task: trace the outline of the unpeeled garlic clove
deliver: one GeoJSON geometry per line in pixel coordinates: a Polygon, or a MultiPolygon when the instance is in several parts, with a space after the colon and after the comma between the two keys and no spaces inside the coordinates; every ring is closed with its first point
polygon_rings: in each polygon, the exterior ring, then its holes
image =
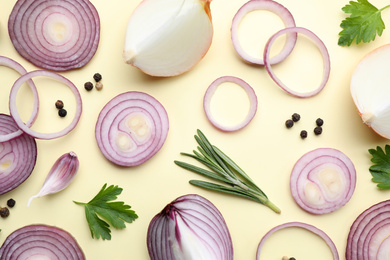
{"type": "Polygon", "coordinates": [[[79,166],[79,161],[77,156],[74,152],[70,152],[63,155],[59,158],[57,160],[54,164],[49,172],[39,193],[31,197],[28,202],[27,207],[29,207],[31,201],[35,198],[44,196],[50,194],[56,193],[64,189],[71,183],[75,176],[78,170],[79,166]]]}
{"type": "Polygon", "coordinates": [[[123,57],[126,63],[130,64],[138,68],[147,74],[154,76],[168,77],[181,74],[189,70],[202,59],[210,47],[213,35],[213,28],[210,10],[210,4],[211,0],[143,0],[134,11],[129,20],[127,27],[123,57]]]}

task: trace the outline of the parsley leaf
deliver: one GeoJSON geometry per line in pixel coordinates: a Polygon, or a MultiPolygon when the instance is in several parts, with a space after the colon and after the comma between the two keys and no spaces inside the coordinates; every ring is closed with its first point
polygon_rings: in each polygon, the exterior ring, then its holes
{"type": "Polygon", "coordinates": [[[123,189],[117,186],[112,185],[108,187],[106,183],[104,185],[96,196],[92,200],[87,203],[73,201],[77,204],[85,206],[85,215],[91,232],[92,238],[96,238],[99,239],[100,237],[104,240],[111,240],[111,231],[109,227],[110,225],[117,229],[122,229],[126,227],[125,222],[130,223],[139,217],[137,215],[133,210],[130,210],[131,207],[120,201],[113,201],[117,199],[117,195],[120,195],[123,189]]]}
{"type": "Polygon", "coordinates": [[[372,181],[378,183],[377,187],[381,189],[390,189],[390,145],[386,145],[385,147],[385,151],[380,147],[378,145],[376,150],[374,149],[369,149],[369,153],[373,156],[371,160],[374,164],[369,168],[369,170],[372,176],[373,176],[372,181]]]}
{"type": "Polygon", "coordinates": [[[354,40],[357,45],[361,42],[367,43],[375,39],[376,35],[381,36],[384,29],[385,29],[385,25],[381,17],[381,12],[386,8],[390,7],[390,5],[383,7],[385,8],[379,9],[377,8],[366,0],[357,0],[357,2],[351,1],[341,9],[346,13],[351,15],[343,20],[340,25],[343,30],[339,34],[338,45],[343,46],[350,46],[354,40]]]}

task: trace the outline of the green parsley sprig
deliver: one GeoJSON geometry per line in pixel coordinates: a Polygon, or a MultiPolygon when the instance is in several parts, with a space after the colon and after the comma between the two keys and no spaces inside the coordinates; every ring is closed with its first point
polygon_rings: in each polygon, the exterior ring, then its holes
{"type": "Polygon", "coordinates": [[[191,180],[190,184],[207,189],[213,190],[243,197],[256,201],[265,205],[277,213],[282,212],[277,206],[270,201],[266,195],[252,180],[238,165],[219,149],[210,143],[204,134],[200,130],[196,130],[198,135],[194,136],[198,144],[197,151],[193,151],[194,154],[184,153],[180,154],[191,157],[197,160],[210,169],[210,170],[205,169],[180,161],[174,161],[177,165],[181,167],[217,181],[219,183],[214,183],[198,180],[191,180]],[[224,183],[225,185],[220,185],[224,183]]]}
{"type": "Polygon", "coordinates": [[[373,178],[372,179],[373,182],[378,183],[377,187],[381,189],[390,189],[390,145],[385,145],[385,150],[384,150],[379,146],[378,145],[376,149],[369,149],[369,152],[372,156],[371,160],[374,164],[369,168],[369,170],[373,178]]]}
{"type": "Polygon", "coordinates": [[[340,25],[343,30],[339,34],[338,45],[343,46],[350,46],[354,40],[357,45],[361,42],[367,43],[376,39],[376,35],[381,36],[385,27],[385,25],[382,19],[381,14],[383,10],[387,9],[390,5],[388,5],[380,9],[377,8],[366,0],[358,0],[356,1],[351,1],[341,9],[347,14],[351,15],[342,21],[340,25]]]}
{"type": "Polygon", "coordinates": [[[99,192],[92,200],[87,203],[73,201],[74,203],[84,206],[86,218],[93,238],[99,239],[100,237],[104,240],[111,240],[111,231],[109,227],[110,225],[117,229],[122,229],[126,227],[125,222],[130,223],[139,217],[137,215],[134,210],[130,210],[130,206],[121,201],[113,201],[121,194],[123,189],[117,186],[112,185],[108,187],[105,183],[99,192]]]}

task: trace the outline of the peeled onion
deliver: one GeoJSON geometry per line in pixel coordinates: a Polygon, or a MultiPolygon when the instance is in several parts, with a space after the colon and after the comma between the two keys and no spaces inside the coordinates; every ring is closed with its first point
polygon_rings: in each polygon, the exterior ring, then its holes
{"type": "Polygon", "coordinates": [[[128,22],[123,55],[125,62],[138,68],[147,74],[154,76],[160,76],[165,77],[178,75],[187,71],[200,61],[207,52],[211,44],[213,35],[213,27],[211,19],[210,6],[211,0],[143,0],[132,14],[128,22]]]}
{"type": "Polygon", "coordinates": [[[353,72],[350,85],[350,89],[352,97],[364,124],[372,128],[377,134],[390,140],[390,91],[388,84],[390,81],[390,75],[387,70],[390,65],[390,45],[384,45],[372,51],[362,59],[353,72]]]}

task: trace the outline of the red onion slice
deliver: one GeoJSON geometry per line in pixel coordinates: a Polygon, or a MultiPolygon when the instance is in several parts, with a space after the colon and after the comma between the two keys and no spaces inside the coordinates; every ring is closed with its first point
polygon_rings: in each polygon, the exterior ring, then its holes
{"type": "Polygon", "coordinates": [[[8,29],[11,40],[16,50],[27,60],[39,67],[56,71],[65,71],[85,66],[92,58],[97,50],[100,38],[100,21],[99,16],[95,8],[91,2],[87,0],[66,0],[62,1],[50,0],[18,0],[15,5],[10,15],[8,22],[8,29]]]}
{"type": "Polygon", "coordinates": [[[216,207],[208,200],[201,196],[192,194],[188,194],[180,197],[170,203],[158,214],[152,219],[148,227],[147,240],[147,244],[149,255],[151,260],[176,259],[208,259],[229,260],[233,260],[233,246],[229,231],[225,221],[222,215],[216,207]]]}
{"type": "Polygon", "coordinates": [[[217,79],[213,82],[211,84],[206,91],[203,102],[204,110],[209,121],[217,128],[223,131],[236,131],[244,127],[251,122],[254,117],[256,113],[258,104],[257,99],[255,92],[251,86],[243,80],[239,78],[231,76],[225,76],[217,79]],[[230,82],[234,83],[243,88],[248,96],[250,104],[249,110],[244,120],[237,124],[232,126],[226,126],[218,122],[213,115],[211,111],[211,105],[210,107],[211,100],[215,92],[220,85],[226,82],[230,82]]]}
{"type": "Polygon", "coordinates": [[[330,72],[330,59],[328,51],[325,45],[321,39],[315,34],[311,31],[305,28],[299,27],[289,27],[281,30],[274,34],[268,41],[265,48],[264,53],[264,61],[266,69],[270,76],[278,86],[288,93],[294,96],[304,98],[313,96],[317,94],[322,91],[326,84],[329,78],[330,72]],[[315,90],[304,92],[299,92],[291,89],[282,82],[276,75],[273,70],[271,66],[272,65],[270,57],[269,58],[272,45],[277,38],[282,35],[290,32],[294,32],[306,35],[308,37],[316,44],[320,51],[323,58],[324,67],[323,74],[323,78],[319,86],[315,90]]]}
{"type": "MultiPolygon", "coordinates": [[[[31,174],[35,166],[37,154],[37,149],[35,139],[22,133],[20,136],[11,140],[0,143],[0,195],[8,192],[16,188],[26,180],[31,174]]],[[[6,135],[10,133],[14,133],[19,129],[12,118],[8,115],[0,114],[0,135],[6,135]]]]}
{"type": "MultiPolygon", "coordinates": [[[[38,114],[39,102],[38,93],[35,84],[31,81],[33,80],[28,80],[28,84],[30,87],[34,97],[34,102],[32,110],[32,113],[29,119],[26,124],[29,127],[33,124],[36,119],[38,114]]],[[[0,56],[0,66],[5,66],[15,70],[17,72],[21,75],[23,75],[27,73],[27,72],[24,67],[17,62],[9,58],[2,56],[0,56]]],[[[11,132],[6,134],[0,135],[0,143],[3,142],[8,141],[19,136],[23,133],[20,129],[17,129],[13,132],[11,132]]]]}
{"type": "MultiPolygon", "coordinates": [[[[10,95],[9,104],[10,113],[13,118],[20,129],[27,134],[35,138],[40,139],[45,139],[45,140],[57,138],[64,136],[75,128],[81,116],[82,110],[82,102],[80,94],[77,88],[71,81],[64,77],[56,73],[48,71],[42,70],[38,70],[29,72],[22,76],[16,81],[11,89],[10,95]],[[18,91],[23,84],[23,83],[32,78],[38,76],[43,76],[51,78],[56,80],[68,86],[73,93],[75,97],[76,103],[76,108],[75,115],[71,123],[66,127],[62,130],[57,132],[51,133],[40,133],[35,131],[31,129],[29,125],[25,124],[20,117],[17,108],[16,102],[16,98],[18,91]]],[[[34,97],[35,99],[38,97],[34,97]]]]}
{"type": "Polygon", "coordinates": [[[261,249],[268,238],[269,237],[274,233],[279,230],[286,228],[292,227],[296,227],[305,229],[317,235],[323,239],[325,241],[332,253],[333,257],[334,260],[339,260],[339,255],[336,247],[334,243],[328,235],[323,231],[312,225],[300,222],[288,222],[277,226],[273,228],[269,231],[266,234],[261,240],[258,246],[256,258],[258,260],[260,260],[261,249]]]}
{"type": "Polygon", "coordinates": [[[293,168],[290,179],[290,187],[292,195],[298,205],[303,209],[313,214],[324,214],[332,212],[345,205],[351,198],[355,189],[356,183],[356,171],[352,162],[345,154],[338,150],[330,148],[318,148],[307,153],[300,158],[296,163],[293,168]]]}
{"type": "Polygon", "coordinates": [[[66,231],[57,227],[39,224],[35,225],[30,225],[17,229],[8,236],[0,249],[0,259],[4,260],[19,259],[17,260],[38,259],[56,259],[79,260],[84,260],[85,258],[84,253],[73,236],[66,231]]]}
{"type": "Polygon", "coordinates": [[[363,211],[356,219],[351,226],[347,239],[346,256],[346,260],[369,259],[387,259],[390,252],[389,242],[390,244],[390,199],[376,204],[363,211]]]}
{"type": "MultiPolygon", "coordinates": [[[[270,0],[250,0],[240,8],[234,17],[232,22],[231,29],[231,37],[233,45],[237,53],[247,62],[255,64],[264,65],[264,60],[260,58],[253,57],[246,52],[242,47],[238,38],[238,31],[239,25],[243,18],[250,12],[257,10],[265,10],[274,13],[280,17],[284,23],[285,27],[295,27],[295,22],[293,17],[289,10],[282,5],[274,1],[270,0]]],[[[288,33],[287,36],[286,41],[280,53],[270,59],[270,64],[276,64],[282,61],[290,54],[294,47],[297,40],[297,33],[288,33]]]]}
{"type": "Polygon", "coordinates": [[[95,129],[95,136],[99,147],[104,156],[109,160],[114,163],[121,166],[136,166],[145,162],[155,155],[160,150],[164,143],[168,134],[169,126],[168,116],[165,109],[160,102],[153,97],[145,93],[132,91],[123,93],[115,97],[108,102],[101,111],[98,118],[95,129]]]}

